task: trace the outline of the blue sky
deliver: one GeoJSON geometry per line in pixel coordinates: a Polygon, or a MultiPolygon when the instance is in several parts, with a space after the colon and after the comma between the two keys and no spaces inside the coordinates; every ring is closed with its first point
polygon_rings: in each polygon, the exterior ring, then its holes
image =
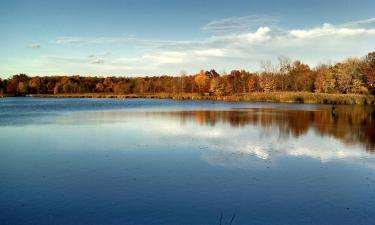
{"type": "Polygon", "coordinates": [[[349,56],[359,57],[375,49],[375,0],[298,1],[294,0],[280,1],[201,1],[195,0],[185,1],[179,0],[171,1],[153,0],[145,1],[139,0],[117,1],[113,0],[99,1],[46,1],[36,0],[32,1],[0,0],[0,77],[5,78],[18,73],[26,73],[32,75],[68,75],[72,74],[91,75],[116,75],[121,76],[179,74],[182,70],[188,73],[195,73],[201,69],[209,69],[214,68],[219,71],[237,69],[258,70],[261,61],[270,60],[276,62],[278,57],[282,55],[301,60],[313,66],[322,62],[335,62],[349,56]]]}

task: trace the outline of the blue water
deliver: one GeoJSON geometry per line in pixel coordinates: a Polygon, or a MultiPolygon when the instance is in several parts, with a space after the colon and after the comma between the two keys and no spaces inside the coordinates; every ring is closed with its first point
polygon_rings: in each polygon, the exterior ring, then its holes
{"type": "Polygon", "coordinates": [[[329,106],[290,104],[252,103],[229,103],[225,102],[129,99],[63,99],[5,98],[0,100],[0,224],[140,224],[164,224],[169,225],[192,224],[229,224],[233,216],[232,224],[375,224],[375,128],[374,109],[370,107],[337,107],[337,114],[333,115],[329,106]]]}

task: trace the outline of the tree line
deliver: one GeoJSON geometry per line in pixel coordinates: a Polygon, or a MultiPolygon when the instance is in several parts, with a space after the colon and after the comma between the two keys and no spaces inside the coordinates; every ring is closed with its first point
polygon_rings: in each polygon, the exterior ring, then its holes
{"type": "Polygon", "coordinates": [[[38,76],[30,77],[25,74],[15,75],[8,79],[0,80],[0,93],[9,95],[18,96],[29,94],[58,94],[81,93],[102,93],[125,94],[146,94],[169,93],[175,94],[184,93],[198,93],[203,95],[224,96],[255,92],[274,92],[278,91],[329,93],[336,93],[375,94],[375,52],[372,52],[361,58],[350,58],[335,64],[321,64],[313,68],[300,61],[292,61],[286,57],[279,57],[279,62],[276,66],[269,62],[261,63],[262,70],[258,72],[250,72],[243,70],[234,70],[229,73],[220,74],[213,70],[207,71],[201,70],[198,74],[188,75],[182,72],[180,76],[124,77],[116,77],[112,76],[106,77],[60,76],[38,76]]]}

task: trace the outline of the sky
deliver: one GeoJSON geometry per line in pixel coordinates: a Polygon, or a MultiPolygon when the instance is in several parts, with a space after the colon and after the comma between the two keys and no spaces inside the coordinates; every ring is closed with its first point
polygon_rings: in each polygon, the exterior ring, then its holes
{"type": "Polygon", "coordinates": [[[57,1],[27,0],[0,0],[0,78],[7,78],[15,74],[24,73],[31,75],[56,75],[129,76],[194,74],[203,69],[207,70],[214,69],[220,72],[242,69],[258,71],[262,62],[270,61],[276,64],[279,56],[286,56],[293,60],[300,60],[313,66],[323,63],[334,63],[349,57],[362,57],[371,51],[375,51],[375,0],[312,0],[308,1],[294,0],[265,0],[261,1],[217,0],[122,0],[82,1],[72,0],[57,1]]]}

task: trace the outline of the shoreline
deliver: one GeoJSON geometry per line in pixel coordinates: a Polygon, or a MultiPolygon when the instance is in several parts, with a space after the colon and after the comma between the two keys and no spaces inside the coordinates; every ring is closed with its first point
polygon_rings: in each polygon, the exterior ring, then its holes
{"type": "MultiPolygon", "coordinates": [[[[248,93],[236,95],[224,96],[218,96],[202,95],[195,93],[171,94],[167,93],[145,94],[124,94],[102,93],[86,93],[54,94],[27,94],[26,97],[49,98],[113,98],[126,99],[135,98],[158,99],[194,100],[209,100],[220,101],[255,102],[264,102],[287,103],[316,104],[327,104],[350,105],[375,105],[375,95],[343,94],[328,94],[304,92],[257,92],[255,93],[248,93]]],[[[13,97],[11,96],[1,95],[0,97],[13,97]]]]}

